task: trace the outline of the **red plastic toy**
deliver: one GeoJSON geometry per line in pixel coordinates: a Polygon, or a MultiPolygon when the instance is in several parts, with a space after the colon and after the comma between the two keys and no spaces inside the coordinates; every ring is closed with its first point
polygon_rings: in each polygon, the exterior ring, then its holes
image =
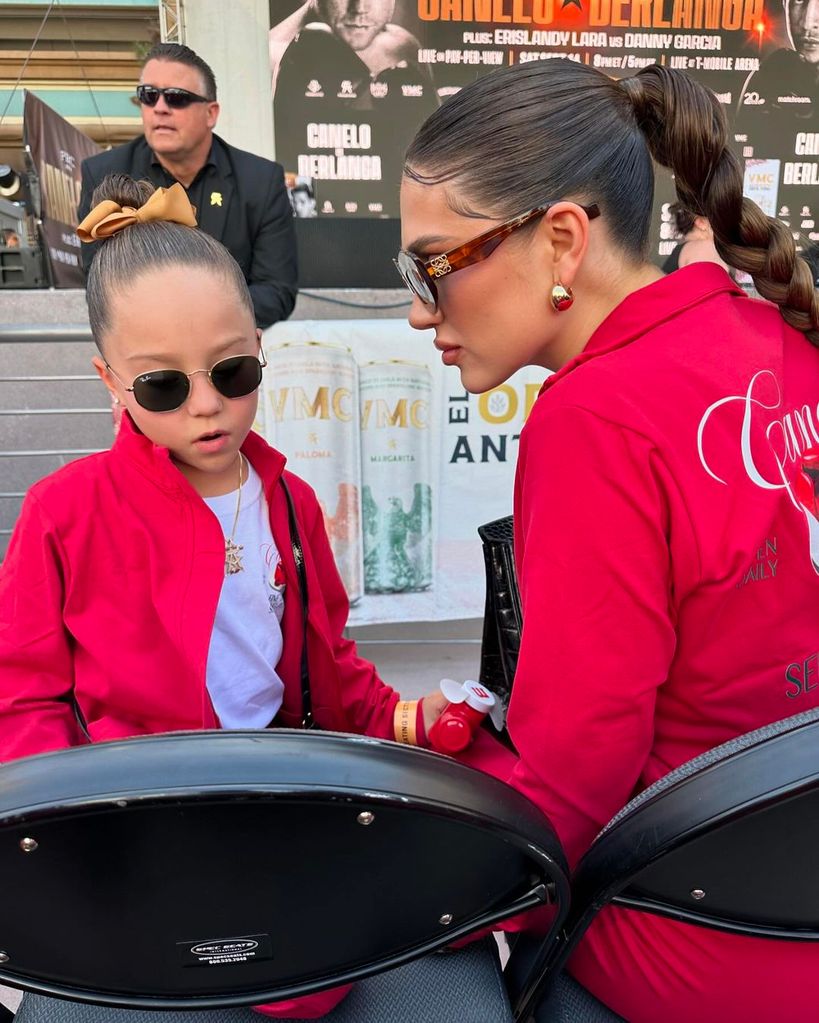
{"type": "Polygon", "coordinates": [[[430,729],[428,737],[431,747],[439,753],[453,754],[464,750],[472,741],[474,736],[487,714],[491,714],[496,727],[500,727],[497,721],[497,711],[501,709],[493,693],[479,683],[469,679],[461,685],[451,679],[444,679],[439,686],[449,702],[448,705],[430,729]]]}

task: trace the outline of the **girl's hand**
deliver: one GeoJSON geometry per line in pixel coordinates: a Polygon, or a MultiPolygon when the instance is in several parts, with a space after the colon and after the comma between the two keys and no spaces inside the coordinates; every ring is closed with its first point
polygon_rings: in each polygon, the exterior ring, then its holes
{"type": "Polygon", "coordinates": [[[436,690],[422,698],[422,709],[424,726],[427,736],[433,725],[441,715],[448,703],[447,699],[440,690],[436,690]]]}

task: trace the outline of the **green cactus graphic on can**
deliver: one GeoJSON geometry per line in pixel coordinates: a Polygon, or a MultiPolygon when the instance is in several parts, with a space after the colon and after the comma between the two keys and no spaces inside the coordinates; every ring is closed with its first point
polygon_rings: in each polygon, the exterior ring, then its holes
{"type": "Polygon", "coordinates": [[[433,569],[430,428],[431,377],[426,366],[394,360],[386,363],[369,363],[360,368],[359,384],[360,388],[362,461],[362,519],[364,566],[364,588],[366,593],[394,593],[422,590],[431,586],[433,569]]]}

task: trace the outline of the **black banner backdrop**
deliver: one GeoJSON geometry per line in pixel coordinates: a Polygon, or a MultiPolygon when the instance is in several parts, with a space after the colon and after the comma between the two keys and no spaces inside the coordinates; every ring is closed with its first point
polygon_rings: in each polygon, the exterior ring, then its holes
{"type": "Polygon", "coordinates": [[[26,91],[24,97],[24,135],[39,182],[43,241],[51,269],[51,281],[55,287],[84,288],[84,278],[80,258],[80,242],[76,234],[78,204],[81,188],[80,165],[83,159],[100,151],[96,144],[30,92],[26,91]]]}
{"type": "MultiPolygon", "coordinates": [[[[819,0],[312,0],[294,9],[292,0],[270,0],[270,42],[277,159],[291,172],[314,180],[317,216],[398,217],[398,188],[403,152],[418,125],[435,106],[472,79],[499,66],[536,60],[567,59],[593,66],[615,78],[632,75],[642,67],[656,62],[684,70],[714,91],[726,109],[738,154],[745,162],[745,191],[769,213],[781,217],[804,244],[819,241],[815,217],[819,206],[819,0]]],[[[660,262],[675,244],[667,207],[674,197],[671,181],[659,175],[652,252],[660,262]]]]}

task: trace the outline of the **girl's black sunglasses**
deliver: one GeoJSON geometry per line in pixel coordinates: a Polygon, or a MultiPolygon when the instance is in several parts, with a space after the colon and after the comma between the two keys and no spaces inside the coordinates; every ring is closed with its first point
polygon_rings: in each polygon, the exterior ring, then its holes
{"type": "Polygon", "coordinates": [[[139,85],[136,90],[136,95],[140,104],[150,107],[156,106],[160,96],[164,97],[167,106],[172,109],[183,109],[194,103],[207,103],[211,101],[206,98],[184,89],[175,87],[163,88],[147,85],[139,85]]]}
{"type": "Polygon", "coordinates": [[[137,403],[148,411],[158,413],[171,412],[180,408],[188,398],[191,388],[190,378],[198,373],[206,373],[213,387],[224,397],[232,399],[246,396],[258,388],[262,379],[262,371],[266,362],[263,352],[260,357],[249,355],[242,355],[220,360],[209,370],[198,370],[186,375],[182,370],[168,369],[150,371],[137,376],[130,387],[125,386],[124,382],[107,362],[106,367],[128,392],[132,392],[137,403]]]}

